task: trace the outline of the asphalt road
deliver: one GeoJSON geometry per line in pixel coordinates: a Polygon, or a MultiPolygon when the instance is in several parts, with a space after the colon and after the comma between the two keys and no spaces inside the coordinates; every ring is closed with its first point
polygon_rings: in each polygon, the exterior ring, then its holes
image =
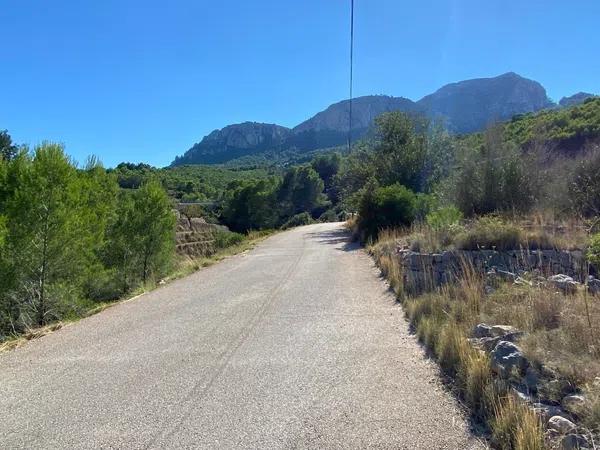
{"type": "Polygon", "coordinates": [[[481,443],[469,434],[467,422],[451,395],[442,387],[435,364],[428,360],[408,328],[401,311],[367,254],[349,242],[341,224],[320,224],[299,228],[271,237],[251,251],[232,258],[128,302],[116,306],[0,356],[0,449],[75,448],[263,448],[363,448],[448,449],[481,448],[481,443]]]}

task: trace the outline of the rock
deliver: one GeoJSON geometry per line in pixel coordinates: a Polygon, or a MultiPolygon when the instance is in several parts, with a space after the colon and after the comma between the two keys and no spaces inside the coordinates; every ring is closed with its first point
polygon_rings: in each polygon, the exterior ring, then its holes
{"type": "Polygon", "coordinates": [[[486,295],[490,295],[494,293],[496,290],[495,288],[489,285],[485,285],[484,290],[484,291],[486,295]]]}
{"type": "Polygon", "coordinates": [[[538,370],[531,366],[529,366],[526,371],[523,381],[526,387],[531,391],[537,391],[537,387],[540,380],[540,374],[538,370]]]}
{"type": "Polygon", "coordinates": [[[540,416],[543,422],[547,422],[551,417],[558,416],[565,417],[565,413],[559,406],[543,403],[533,403],[533,408],[534,412],[540,416]]]}
{"type": "Polygon", "coordinates": [[[492,369],[501,376],[506,377],[515,369],[521,372],[528,366],[528,362],[520,348],[510,341],[501,341],[496,344],[494,349],[491,353],[492,365],[492,369]]]}
{"type": "Polygon", "coordinates": [[[480,323],[475,326],[472,333],[473,337],[477,338],[492,337],[491,332],[492,328],[491,326],[484,323],[480,323]]]}
{"type": "Polygon", "coordinates": [[[515,328],[511,326],[507,325],[493,325],[490,330],[492,338],[493,337],[498,337],[505,336],[509,334],[514,334],[518,332],[519,331],[515,328]]]}
{"type": "Polygon", "coordinates": [[[532,404],[533,400],[531,396],[526,392],[517,387],[512,387],[511,390],[517,397],[519,400],[523,402],[528,404],[532,404]]]}
{"type": "Polygon", "coordinates": [[[593,277],[594,276],[589,276],[588,279],[588,290],[591,294],[596,295],[600,295],[600,280],[593,277]]]}
{"type": "Polygon", "coordinates": [[[552,417],[548,421],[548,428],[556,431],[561,434],[566,434],[576,429],[576,425],[569,420],[563,417],[557,415],[552,417]]]}
{"type": "Polygon", "coordinates": [[[569,395],[564,397],[561,403],[563,408],[567,411],[576,414],[581,411],[585,407],[586,399],[581,395],[569,395]]]}
{"type": "Polygon", "coordinates": [[[561,448],[564,450],[569,450],[586,449],[590,448],[588,439],[584,435],[576,434],[568,434],[562,438],[561,443],[561,448]]]}
{"type": "Polygon", "coordinates": [[[519,276],[515,279],[514,283],[518,285],[533,286],[533,282],[526,280],[526,279],[519,276]]]}
{"type": "Polygon", "coordinates": [[[498,343],[502,341],[506,341],[515,343],[522,337],[523,333],[517,330],[516,332],[494,337],[485,337],[477,339],[474,344],[478,346],[488,352],[491,352],[495,348],[498,343]]]}
{"type": "Polygon", "coordinates": [[[572,294],[576,292],[578,288],[579,284],[571,277],[567,275],[562,274],[558,274],[549,277],[548,280],[553,286],[561,291],[566,294],[572,294]]]}
{"type": "Polygon", "coordinates": [[[508,271],[502,270],[496,270],[496,274],[502,279],[508,281],[515,281],[517,277],[518,276],[514,273],[508,271]]]}

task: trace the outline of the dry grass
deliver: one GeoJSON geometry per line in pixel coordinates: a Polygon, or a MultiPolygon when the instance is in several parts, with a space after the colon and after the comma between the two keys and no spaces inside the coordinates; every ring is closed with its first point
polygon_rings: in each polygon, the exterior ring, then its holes
{"type": "Polygon", "coordinates": [[[521,343],[527,357],[534,362],[548,366],[555,369],[575,386],[581,386],[600,376],[600,349],[598,339],[600,332],[600,299],[587,296],[583,290],[574,295],[567,296],[548,288],[508,285],[501,287],[486,299],[482,306],[481,321],[490,323],[511,325],[527,332],[521,343]]]}
{"type": "MultiPolygon", "coordinates": [[[[477,314],[476,309],[455,306],[460,304],[467,305],[473,292],[464,292],[459,288],[428,294],[415,298],[407,298],[404,303],[407,315],[415,327],[419,339],[436,357],[443,371],[454,378],[457,393],[471,409],[473,417],[489,423],[495,445],[504,449],[519,449],[534,450],[543,448],[543,430],[538,418],[531,410],[507,394],[506,386],[496,381],[492,373],[489,356],[471,346],[467,339],[467,323],[472,323],[472,318],[467,316],[477,314]]],[[[475,280],[467,285],[477,285],[475,280]]]]}
{"type": "MultiPolygon", "coordinates": [[[[505,384],[498,383],[491,371],[489,356],[473,348],[467,339],[474,325],[481,322],[493,324],[511,325],[527,333],[520,343],[527,357],[537,366],[542,365],[555,369],[561,378],[561,389],[583,391],[589,400],[584,410],[577,416],[583,425],[597,433],[600,426],[600,346],[598,340],[600,333],[600,298],[588,296],[583,289],[572,295],[567,296],[549,287],[501,283],[493,293],[485,294],[485,279],[469,265],[463,264],[463,277],[459,282],[415,297],[402,292],[400,269],[396,252],[398,245],[407,245],[414,234],[414,230],[388,230],[382,232],[379,240],[369,250],[402,299],[406,315],[414,328],[418,338],[434,355],[445,373],[453,377],[458,394],[471,409],[473,416],[490,424],[495,443],[499,448],[514,449],[544,449],[542,424],[532,411],[510,395],[505,384]]],[[[568,240],[575,243],[577,234],[573,231],[568,240]]],[[[432,237],[427,245],[434,249],[436,244],[432,237]]],[[[572,225],[570,230],[579,230],[578,226],[572,225]]],[[[422,240],[424,235],[422,227],[419,232],[422,240]]],[[[564,392],[557,392],[557,401],[564,392]]],[[[545,227],[540,220],[536,226],[545,227]]]]}
{"type": "Polygon", "coordinates": [[[14,337],[4,342],[0,343],[0,353],[12,350],[19,347],[23,345],[29,341],[40,338],[44,336],[60,329],[65,325],[61,322],[58,322],[47,326],[29,329],[24,333],[14,337]]]}
{"type": "Polygon", "coordinates": [[[519,401],[514,396],[510,395],[500,399],[496,405],[494,417],[491,422],[492,434],[492,440],[501,450],[540,450],[544,449],[543,429],[539,418],[530,408],[519,401]]]}
{"type": "Polygon", "coordinates": [[[376,246],[389,245],[393,243],[417,252],[434,253],[456,249],[468,250],[485,249],[509,250],[559,249],[570,250],[587,248],[590,239],[589,224],[581,220],[571,219],[558,219],[538,213],[524,218],[504,217],[488,217],[467,221],[463,225],[453,226],[448,229],[435,229],[423,223],[415,223],[408,229],[381,230],[376,246]]]}

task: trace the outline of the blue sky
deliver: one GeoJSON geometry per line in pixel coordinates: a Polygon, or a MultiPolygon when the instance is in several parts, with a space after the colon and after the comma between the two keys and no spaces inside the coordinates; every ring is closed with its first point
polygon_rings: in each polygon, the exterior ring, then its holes
{"type": "MultiPolygon", "coordinates": [[[[192,0],[119,0],[85,1],[0,0],[0,84],[1,90],[0,129],[8,129],[16,142],[33,145],[47,139],[64,143],[68,153],[81,163],[90,153],[99,156],[108,167],[123,161],[144,162],[163,167],[213,129],[248,120],[294,126],[332,103],[348,96],[348,40],[349,0],[222,0],[214,1],[192,0]]],[[[542,83],[553,100],[582,90],[600,94],[600,0],[485,0],[443,1],[355,0],[355,95],[384,94],[403,96],[416,100],[445,83],[513,71],[542,83]]]]}

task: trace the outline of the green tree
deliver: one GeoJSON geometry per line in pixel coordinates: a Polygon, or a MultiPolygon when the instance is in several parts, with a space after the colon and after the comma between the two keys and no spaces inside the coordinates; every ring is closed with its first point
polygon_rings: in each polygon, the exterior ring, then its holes
{"type": "Polygon", "coordinates": [[[310,164],[315,171],[319,174],[325,186],[325,191],[329,197],[334,183],[335,177],[338,173],[342,162],[342,156],[336,152],[317,156],[312,160],[310,164]]]}
{"type": "Polygon", "coordinates": [[[80,206],[82,187],[76,170],[64,153],[63,148],[56,144],[44,144],[36,148],[33,158],[23,154],[18,156],[13,167],[16,184],[12,197],[8,202],[8,225],[14,271],[17,285],[22,301],[26,303],[31,320],[38,325],[43,325],[53,318],[53,306],[58,299],[53,297],[51,288],[66,280],[76,285],[87,263],[86,259],[89,254],[84,247],[88,242],[84,234],[85,225],[80,206]]]}
{"type": "Polygon", "coordinates": [[[150,180],[142,185],[133,195],[133,202],[129,217],[129,229],[132,233],[131,239],[134,244],[134,259],[139,265],[138,269],[144,284],[152,276],[158,277],[164,275],[171,265],[174,254],[176,217],[173,212],[171,202],[166,192],[156,180],[150,180]]]}
{"type": "Polygon", "coordinates": [[[113,173],[108,173],[97,158],[91,156],[86,163],[85,167],[79,173],[80,182],[82,186],[80,198],[80,213],[83,217],[81,234],[83,239],[87,240],[84,250],[88,254],[86,260],[88,264],[86,268],[87,272],[83,283],[84,295],[94,300],[107,300],[116,298],[119,294],[114,287],[114,281],[110,272],[103,263],[104,255],[108,252],[108,247],[112,245],[107,234],[109,229],[117,219],[117,201],[119,190],[116,178],[113,173]]]}
{"type": "Polygon", "coordinates": [[[7,130],[2,130],[4,131],[0,131],[0,159],[5,159],[3,160],[9,161],[13,159],[17,154],[18,150],[17,146],[13,144],[11,136],[8,134],[7,130]]]}
{"type": "Polygon", "coordinates": [[[396,111],[382,114],[375,119],[379,142],[375,149],[375,156],[374,160],[377,178],[383,186],[398,183],[418,192],[424,190],[427,183],[427,175],[426,164],[428,147],[427,138],[428,123],[423,119],[409,116],[408,114],[396,111]]]}
{"type": "Polygon", "coordinates": [[[236,231],[243,232],[254,229],[268,228],[272,228],[276,227],[280,219],[280,215],[276,207],[276,196],[279,185],[279,179],[268,179],[264,180],[245,181],[231,186],[226,195],[225,204],[222,214],[223,221],[231,228],[236,231]]]}
{"type": "Polygon", "coordinates": [[[522,155],[517,146],[511,141],[507,139],[501,127],[494,127],[486,131],[480,144],[469,141],[463,142],[457,154],[457,163],[450,181],[445,187],[452,202],[456,204],[465,215],[484,214],[500,211],[509,211],[526,212],[532,207],[539,195],[540,185],[533,158],[536,155],[522,155]]]}
{"type": "Polygon", "coordinates": [[[283,181],[279,189],[278,198],[281,210],[284,215],[288,217],[304,212],[312,212],[315,208],[323,203],[323,198],[322,194],[324,187],[324,183],[315,170],[309,166],[302,166],[289,169],[284,176],[283,181]]]}

